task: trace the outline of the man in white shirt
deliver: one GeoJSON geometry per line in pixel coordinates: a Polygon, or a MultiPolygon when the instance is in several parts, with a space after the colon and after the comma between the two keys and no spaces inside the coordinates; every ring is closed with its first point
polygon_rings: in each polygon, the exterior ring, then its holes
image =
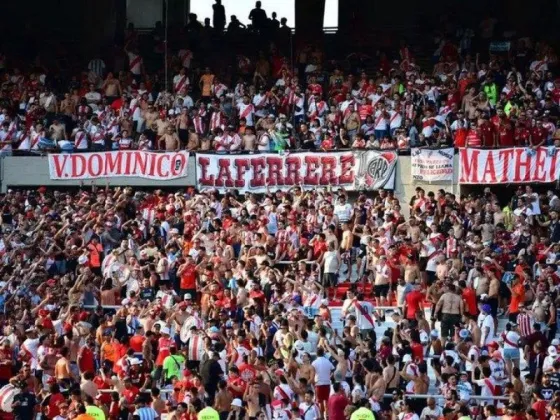
{"type": "Polygon", "coordinates": [[[317,359],[311,364],[315,370],[315,384],[316,400],[320,406],[321,412],[325,412],[327,402],[330,394],[331,377],[330,379],[331,371],[335,369],[333,365],[324,355],[324,349],[320,346],[317,350],[317,359]]]}
{"type": "Polygon", "coordinates": [[[540,200],[538,194],[534,192],[531,186],[527,185],[526,188],[526,193],[521,197],[526,197],[527,206],[531,208],[533,215],[539,215],[541,214],[540,205],[540,200]]]}
{"type": "Polygon", "coordinates": [[[95,86],[92,84],[90,84],[89,87],[90,90],[84,96],[89,106],[92,107],[93,111],[94,111],[98,110],[98,105],[101,101],[101,94],[95,90],[95,86]]]}
{"type": "Polygon", "coordinates": [[[346,197],[343,195],[341,195],[338,200],[338,203],[334,207],[334,213],[337,217],[340,223],[348,222],[352,216],[352,205],[346,202],[346,197]]]}
{"type": "Polygon", "coordinates": [[[494,320],[491,314],[491,306],[488,304],[482,304],[481,307],[481,312],[478,317],[478,321],[477,323],[482,332],[481,337],[480,347],[486,346],[490,343],[495,340],[495,327],[494,320]]]}
{"type": "Polygon", "coordinates": [[[422,411],[420,416],[420,420],[429,420],[432,418],[440,418],[442,414],[442,410],[436,403],[434,398],[431,397],[427,399],[427,405],[422,411]]]}
{"type": "Polygon", "coordinates": [[[321,417],[321,412],[320,414],[319,407],[314,402],[314,394],[311,390],[307,390],[304,396],[304,400],[299,406],[300,415],[303,420],[313,420],[317,419],[321,417]]]}

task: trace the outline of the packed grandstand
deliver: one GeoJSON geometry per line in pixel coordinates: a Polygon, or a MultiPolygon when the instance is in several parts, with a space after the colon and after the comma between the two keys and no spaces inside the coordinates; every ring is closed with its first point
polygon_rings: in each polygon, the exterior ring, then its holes
{"type": "Polygon", "coordinates": [[[0,417],[4,419],[68,419],[155,420],[229,419],[556,420],[560,414],[560,342],[557,331],[560,242],[560,200],[557,194],[560,86],[557,55],[549,44],[526,36],[493,42],[494,19],[485,18],[478,27],[438,33],[432,49],[419,59],[405,41],[377,54],[327,58],[321,49],[304,45],[294,50],[287,21],[269,17],[259,3],[252,12],[250,28],[233,19],[226,28],[225,11],[217,0],[213,20],[202,24],[191,14],[180,48],[162,41],[160,28],[147,35],[129,26],[123,46],[114,61],[94,56],[78,72],[58,77],[42,66],[14,64],[10,56],[1,56],[0,155],[13,158],[48,155],[50,179],[81,182],[73,188],[37,180],[36,188],[9,187],[1,196],[0,273],[0,417]],[[396,166],[401,155],[411,155],[413,180],[448,182],[399,199],[394,192],[396,166]],[[209,46],[224,42],[235,51],[248,35],[263,40],[253,52],[243,44],[232,63],[220,63],[206,55],[209,46]],[[111,176],[160,180],[161,188],[112,186],[111,176]],[[196,181],[182,188],[166,186],[165,180],[183,178],[194,171],[196,181]],[[472,193],[459,195],[451,182],[473,185],[472,193]],[[158,61],[167,46],[169,72],[158,61]],[[102,178],[106,184],[89,185],[89,180],[102,178]],[[460,168],[453,164],[460,149],[460,168]]]}

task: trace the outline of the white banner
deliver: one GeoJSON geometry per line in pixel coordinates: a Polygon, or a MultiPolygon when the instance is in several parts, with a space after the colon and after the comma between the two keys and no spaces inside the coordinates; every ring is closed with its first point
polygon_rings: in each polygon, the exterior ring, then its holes
{"type": "Polygon", "coordinates": [[[74,153],[70,154],[48,154],[50,179],[57,180],[67,180],[121,177],[134,177],[158,180],[169,180],[187,176],[189,153],[184,151],[159,153],[140,151],[113,151],[109,152],[74,153]]]}
{"type": "Polygon", "coordinates": [[[496,184],[519,183],[545,183],[556,182],[560,174],[560,161],[555,147],[541,147],[535,150],[528,148],[480,149],[464,148],[459,151],[460,158],[459,183],[464,184],[496,184]]]}
{"type": "Polygon", "coordinates": [[[436,149],[422,149],[416,148],[411,150],[411,169],[412,181],[432,182],[437,181],[445,181],[449,182],[453,180],[454,158],[454,148],[436,149]]]}
{"type": "Polygon", "coordinates": [[[268,186],[271,190],[286,189],[298,185],[309,187],[341,186],[349,190],[394,189],[397,158],[396,152],[358,151],[319,153],[306,153],[239,155],[196,154],[197,178],[198,189],[217,188],[221,193],[233,188],[243,193],[248,192],[262,193],[266,191],[268,186]]]}

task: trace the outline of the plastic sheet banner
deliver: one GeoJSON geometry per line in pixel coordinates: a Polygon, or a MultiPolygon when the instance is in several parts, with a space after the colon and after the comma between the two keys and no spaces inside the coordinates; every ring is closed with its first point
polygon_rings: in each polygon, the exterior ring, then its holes
{"type": "Polygon", "coordinates": [[[451,182],[453,179],[454,163],[454,148],[436,149],[411,149],[411,170],[412,180],[418,182],[433,182],[440,181],[451,182]]]}
{"type": "Polygon", "coordinates": [[[50,179],[57,180],[67,180],[124,177],[134,177],[158,180],[169,180],[187,176],[189,153],[185,151],[159,153],[140,151],[113,151],[109,152],[74,153],[70,154],[48,154],[50,179]]]}
{"type": "Polygon", "coordinates": [[[560,174],[560,162],[556,147],[541,147],[536,149],[526,148],[480,149],[465,148],[459,150],[459,183],[464,184],[548,183],[556,182],[560,174]]]}
{"type": "Polygon", "coordinates": [[[242,193],[249,192],[262,193],[268,190],[275,191],[279,189],[286,190],[294,186],[313,187],[341,186],[348,190],[361,190],[394,189],[398,154],[393,151],[382,152],[378,151],[350,151],[346,152],[320,153],[306,153],[239,155],[196,154],[196,165],[197,187],[201,189],[216,189],[222,193],[233,188],[242,193]]]}

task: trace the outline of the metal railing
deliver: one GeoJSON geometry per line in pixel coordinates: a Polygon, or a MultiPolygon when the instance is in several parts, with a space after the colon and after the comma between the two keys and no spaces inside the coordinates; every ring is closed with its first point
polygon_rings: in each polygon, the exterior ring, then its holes
{"type": "MultiPolygon", "coordinates": [[[[509,400],[509,396],[488,396],[474,395],[469,397],[469,400],[476,400],[474,401],[483,400],[488,400],[505,401],[509,400]]],[[[436,399],[445,398],[442,394],[405,394],[405,397],[409,399],[425,399],[432,398],[436,399]]],[[[384,398],[392,398],[394,394],[384,394],[384,398]]]]}

